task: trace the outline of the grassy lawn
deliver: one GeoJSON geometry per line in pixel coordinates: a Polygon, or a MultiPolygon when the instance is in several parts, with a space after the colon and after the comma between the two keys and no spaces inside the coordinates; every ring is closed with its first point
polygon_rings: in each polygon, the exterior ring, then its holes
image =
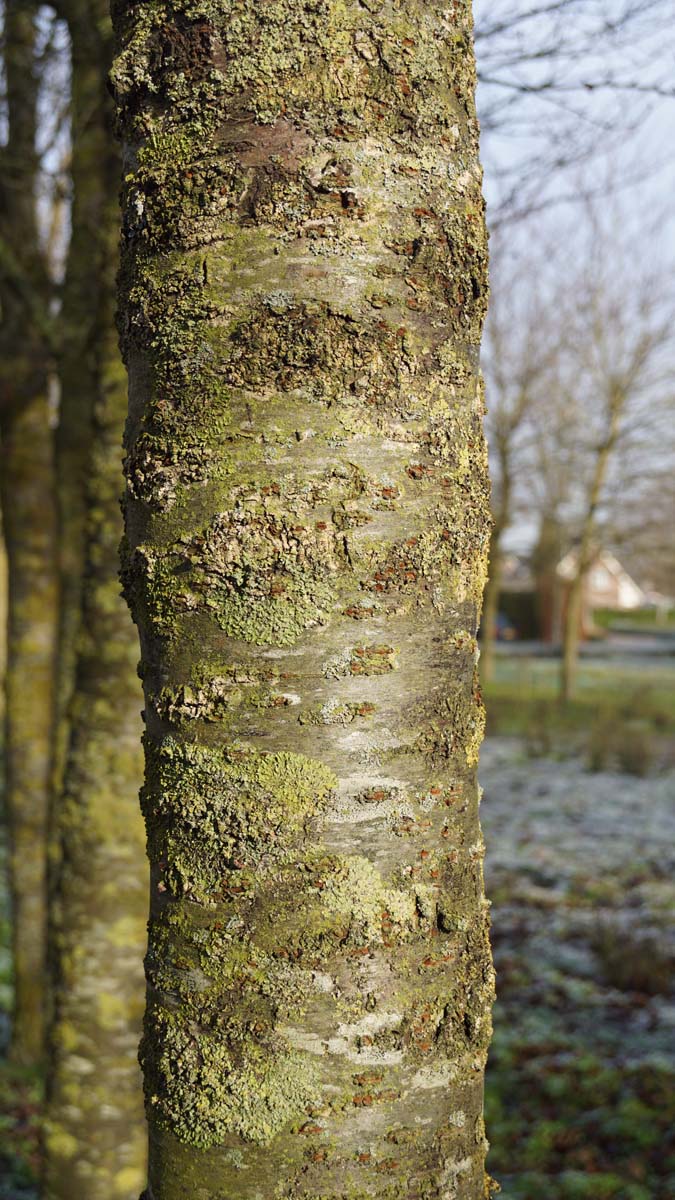
{"type": "Polygon", "coordinates": [[[577,696],[567,706],[561,706],[557,697],[559,662],[553,659],[514,656],[497,658],[495,680],[484,688],[488,735],[520,736],[532,754],[583,754],[592,768],[616,767],[639,775],[670,760],[675,742],[675,657],[619,663],[581,660],[577,696]]]}
{"type": "Polygon", "coordinates": [[[670,609],[658,615],[655,610],[642,609],[627,611],[604,609],[596,609],[593,613],[593,623],[605,629],[618,628],[631,628],[658,632],[665,629],[675,630],[675,609],[670,609]]]}

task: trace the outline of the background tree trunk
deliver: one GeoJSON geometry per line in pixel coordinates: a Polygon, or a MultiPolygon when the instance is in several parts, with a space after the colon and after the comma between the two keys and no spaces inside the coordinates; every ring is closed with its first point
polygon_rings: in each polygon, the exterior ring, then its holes
{"type": "Polygon", "coordinates": [[[9,843],[9,875],[11,892],[14,1007],[11,1052],[15,1060],[31,1065],[42,1058],[44,1036],[46,941],[46,848],[50,770],[57,590],[52,439],[47,398],[44,394],[35,397],[2,423],[0,466],[3,520],[8,562],[8,641],[6,678],[5,809],[9,843]]]}
{"type": "MultiPolygon", "coordinates": [[[[70,745],[56,827],[59,835],[60,860],[54,895],[55,956],[57,971],[54,1027],[52,1031],[46,1152],[46,1196],[51,1200],[69,1200],[75,1192],[93,1200],[135,1200],[145,1180],[147,1142],[137,1050],[143,1004],[142,961],[146,938],[147,892],[142,821],[137,799],[142,776],[139,682],[136,667],[138,651],[117,579],[120,511],[121,466],[119,448],[126,402],[126,392],[111,327],[101,334],[109,359],[96,412],[96,444],[91,467],[90,506],[85,562],[83,617],[71,714],[70,745]]],[[[110,295],[113,279],[102,280],[110,295]]]]}
{"type": "Polygon", "coordinates": [[[18,1061],[34,1064],[42,1057],[44,1039],[46,922],[46,858],[57,597],[53,456],[53,436],[49,398],[49,358],[46,333],[49,288],[39,242],[36,217],[37,171],[36,131],[38,84],[35,62],[38,5],[8,1],[5,5],[4,52],[8,138],[2,152],[0,203],[0,299],[3,319],[0,342],[0,497],[8,564],[8,621],[5,754],[6,758],[5,812],[10,846],[9,881],[12,904],[14,1011],[11,1053],[18,1061]]]}
{"type": "Polygon", "coordinates": [[[137,672],[138,642],[120,591],[118,549],[122,528],[119,500],[122,489],[121,444],[126,408],[126,378],[119,354],[114,318],[119,218],[117,198],[121,165],[111,134],[111,105],[104,86],[111,59],[111,28],[105,2],[69,4],[74,110],[73,176],[75,192],[68,292],[64,314],[68,348],[62,375],[64,436],[61,443],[63,569],[70,586],[65,590],[61,674],[61,740],[68,729],[68,753],[59,772],[64,777],[55,808],[56,860],[53,883],[52,954],[56,986],[49,1062],[45,1194],[51,1200],[70,1200],[74,1192],[91,1200],[136,1200],[146,1178],[147,1141],[137,1049],[143,1002],[142,962],[146,938],[147,888],[143,827],[137,799],[142,778],[141,691],[137,672]]]}
{"type": "Polygon", "coordinates": [[[563,703],[568,703],[575,695],[580,638],[580,625],[582,610],[582,598],[585,574],[577,573],[566,592],[566,603],[564,616],[561,670],[560,698],[563,703]]]}
{"type": "Polygon", "coordinates": [[[494,676],[495,655],[497,635],[497,624],[502,576],[499,537],[493,528],[490,544],[489,571],[483,601],[481,655],[481,677],[484,684],[491,682],[494,676]]]}
{"type": "Polygon", "coordinates": [[[69,736],[69,708],[74,686],[78,635],[82,618],[82,581],[84,566],[89,472],[91,463],[93,407],[100,388],[101,279],[109,272],[111,200],[119,188],[119,172],[111,145],[112,131],[106,92],[107,59],[104,32],[108,14],[99,0],[61,0],[59,12],[67,18],[71,42],[71,94],[72,150],[69,174],[72,188],[71,224],[60,318],[59,374],[60,394],[59,423],[55,434],[59,515],[59,562],[61,590],[54,759],[54,795],[61,793],[69,736]]]}
{"type": "Polygon", "coordinates": [[[477,354],[487,291],[484,216],[478,165],[470,4],[274,1],[263,6],[183,2],[167,5],[113,4],[120,44],[113,75],[126,147],[121,321],[130,379],[125,586],[140,631],[147,716],[145,811],[153,882],[144,1048],[152,1200],[185,1198],[483,1198],[487,1193],[481,1090],[493,991],[475,773],[484,720],[476,674],[476,634],[490,521],[477,354]]]}
{"type": "Polygon", "coordinates": [[[610,382],[607,400],[607,427],[605,436],[597,448],[590,482],[586,509],[582,523],[575,574],[568,591],[563,624],[563,638],[560,680],[560,702],[567,703],[575,696],[579,653],[580,627],[582,612],[583,590],[586,576],[591,566],[596,548],[594,544],[596,516],[607,474],[609,464],[619,436],[621,419],[625,405],[626,391],[610,382]]]}

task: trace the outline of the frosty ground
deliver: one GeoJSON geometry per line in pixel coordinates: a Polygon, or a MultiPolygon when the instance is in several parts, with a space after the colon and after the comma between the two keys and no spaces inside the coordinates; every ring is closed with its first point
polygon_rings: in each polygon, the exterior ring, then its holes
{"type": "Polygon", "coordinates": [[[494,947],[498,979],[495,1034],[487,1078],[487,1121],[492,1150],[488,1164],[510,1200],[577,1200],[655,1200],[675,1196],[675,878],[675,770],[641,761],[644,778],[614,770],[589,771],[594,736],[590,729],[585,752],[562,758],[531,756],[531,739],[492,736],[483,747],[480,776],[484,791],[482,818],[487,845],[486,881],[493,905],[494,947]]]}

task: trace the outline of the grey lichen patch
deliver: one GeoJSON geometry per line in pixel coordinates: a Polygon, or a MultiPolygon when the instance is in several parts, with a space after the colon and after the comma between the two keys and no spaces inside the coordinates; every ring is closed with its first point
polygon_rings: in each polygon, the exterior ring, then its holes
{"type": "Polygon", "coordinates": [[[376,706],[369,702],[341,702],[335,699],[329,701],[318,707],[313,708],[300,713],[298,720],[301,724],[324,726],[336,725],[347,726],[359,718],[366,718],[372,716],[376,710],[376,706]]]}
{"type": "Polygon", "coordinates": [[[150,1011],[153,1041],[162,1047],[151,1063],[151,1088],[147,1095],[148,1106],[154,1118],[167,1127],[182,1141],[204,1149],[220,1143],[233,1133],[248,1142],[267,1145],[282,1131],[301,1119],[318,1094],[318,1072],[314,1059],[289,1048],[277,1034],[269,1046],[250,1041],[243,1046],[231,1047],[220,1037],[182,1024],[161,1010],[150,1011]]]}
{"type": "Polygon", "coordinates": [[[343,678],[349,676],[378,676],[387,674],[397,668],[398,663],[397,652],[395,648],[384,644],[366,644],[350,647],[324,664],[323,673],[328,678],[343,678]]]}
{"type": "Polygon", "coordinates": [[[279,691],[280,673],[272,667],[264,669],[252,667],[222,664],[220,668],[215,664],[193,666],[189,682],[163,687],[152,701],[159,716],[175,724],[183,725],[195,720],[219,724],[238,719],[245,711],[258,711],[273,707],[284,707],[296,702],[291,694],[279,691]]]}
{"type": "Polygon", "coordinates": [[[306,822],[319,814],[338,783],[333,773],[320,762],[289,752],[261,754],[245,746],[224,750],[181,744],[168,736],[156,751],[152,746],[151,771],[144,793],[146,815],[151,843],[158,857],[167,859],[164,887],[206,902],[219,895],[225,877],[248,868],[258,871],[292,860],[295,843],[306,822]]]}
{"type": "Polygon", "coordinates": [[[270,383],[286,395],[298,389],[316,402],[331,404],[340,401],[340,420],[344,419],[343,408],[362,407],[364,399],[369,407],[392,406],[392,394],[399,396],[398,378],[409,374],[410,368],[403,350],[400,336],[395,329],[373,322],[365,325],[326,302],[301,303],[278,312],[278,305],[272,306],[261,301],[248,313],[243,314],[232,332],[223,378],[228,386],[255,389],[270,383]],[[289,357],[288,348],[293,345],[293,354],[289,357]]]}

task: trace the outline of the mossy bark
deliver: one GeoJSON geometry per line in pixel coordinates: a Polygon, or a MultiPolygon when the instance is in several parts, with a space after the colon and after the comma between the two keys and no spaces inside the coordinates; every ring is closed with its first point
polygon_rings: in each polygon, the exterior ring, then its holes
{"type": "Polygon", "coordinates": [[[475,775],[484,716],[476,675],[476,630],[484,581],[490,521],[478,354],[486,297],[486,241],[478,159],[470,4],[336,0],[275,0],[263,6],[184,0],[178,3],[113,4],[120,46],[113,72],[125,149],[121,332],[130,379],[124,581],[140,634],[146,703],[146,781],[143,798],[152,871],[148,1001],[142,1050],[150,1131],[151,1200],[437,1198],[475,1200],[488,1194],[481,1092],[493,990],[475,775]]]}
{"type": "Polygon", "coordinates": [[[49,354],[45,336],[49,289],[39,243],[36,215],[37,171],[36,134],[38,83],[35,61],[38,4],[7,2],[3,36],[8,136],[2,151],[0,210],[0,303],[3,318],[0,339],[0,497],[8,564],[8,628],[6,677],[5,812],[10,846],[9,882],[12,905],[14,1008],[11,1053],[20,1062],[34,1064],[42,1058],[44,1033],[46,917],[46,855],[57,592],[54,505],[53,436],[49,398],[49,354]]]}
{"type": "Polygon", "coordinates": [[[512,516],[513,472],[511,445],[511,437],[525,406],[525,400],[522,396],[510,419],[506,418],[499,422],[495,434],[495,451],[499,467],[499,499],[494,512],[490,539],[488,575],[483,601],[481,660],[481,677],[484,684],[492,681],[494,673],[499,603],[502,584],[502,538],[509,526],[512,516]]]}
{"type": "Polygon", "coordinates": [[[62,377],[67,444],[62,470],[70,463],[73,474],[66,484],[63,566],[75,581],[64,598],[71,610],[61,631],[66,643],[61,664],[61,687],[74,670],[67,715],[68,740],[54,815],[56,854],[52,892],[52,961],[55,972],[54,1013],[50,1039],[44,1193],[48,1200],[67,1200],[75,1194],[91,1200],[135,1200],[146,1178],[146,1135],[137,1051],[143,1004],[142,962],[146,939],[147,873],[138,794],[142,779],[141,690],[137,672],[138,642],[120,591],[118,549],[122,528],[119,500],[123,486],[121,442],[126,411],[126,379],[118,348],[114,317],[119,217],[117,199],[121,163],[110,132],[111,104],[104,87],[111,56],[111,30],[106,4],[69,4],[75,103],[73,236],[70,251],[69,286],[72,290],[64,314],[69,345],[62,377]],[[75,546],[86,511],[81,547],[75,546]]]}

